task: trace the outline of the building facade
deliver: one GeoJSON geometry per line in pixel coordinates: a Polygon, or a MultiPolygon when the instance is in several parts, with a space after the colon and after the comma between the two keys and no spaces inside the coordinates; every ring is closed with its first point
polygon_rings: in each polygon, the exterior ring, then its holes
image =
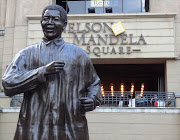
{"type": "MultiPolygon", "coordinates": [[[[68,24],[62,36],[65,41],[75,44],[85,50],[90,56],[102,83],[103,104],[108,106],[102,107],[91,113],[87,114],[89,120],[90,134],[90,138],[95,140],[108,139],[106,140],[116,139],[131,140],[148,139],[179,140],[180,136],[178,131],[180,127],[179,123],[180,105],[180,101],[177,94],[180,93],[180,9],[180,0],[86,0],[79,1],[75,0],[64,1],[52,0],[45,0],[41,1],[33,0],[0,0],[0,79],[2,79],[3,74],[15,55],[22,49],[30,45],[38,42],[42,40],[43,34],[40,23],[42,10],[49,4],[58,4],[63,6],[68,12],[68,24]],[[164,109],[160,108],[156,109],[148,109],[144,108],[141,110],[131,108],[123,110],[123,108],[109,108],[109,105],[129,106],[126,96],[125,102],[121,105],[120,101],[127,93],[129,102],[138,94],[142,97],[146,93],[150,104],[151,97],[155,98],[155,94],[160,97],[159,93],[163,93],[163,98],[167,97],[168,93],[176,93],[176,104],[165,106],[163,101],[162,107],[178,107],[176,108],[164,109]],[[112,24],[121,22],[126,31],[116,36],[111,28],[112,24]],[[119,97],[115,96],[118,91],[120,91],[119,97]]],[[[4,107],[4,113],[0,114],[0,137],[2,136],[4,140],[12,139],[18,115],[18,109],[7,109],[6,103],[11,101],[4,97],[0,99],[0,106],[4,107]],[[12,127],[11,133],[7,133],[8,127],[12,127]],[[11,115],[15,118],[10,122],[11,115]]],[[[142,107],[155,107],[154,102],[153,104],[142,107]]],[[[134,105],[131,103],[131,107],[138,107],[134,105]]],[[[1,91],[3,92],[2,86],[0,86],[1,91]]]]}
{"type": "MultiPolygon", "coordinates": [[[[141,83],[144,83],[145,91],[180,92],[179,84],[180,80],[179,67],[180,67],[179,58],[179,19],[179,7],[180,2],[175,0],[173,2],[168,0],[163,1],[150,0],[148,13],[142,10],[145,5],[138,6],[138,0],[136,3],[135,10],[132,9],[131,2],[123,5],[121,4],[122,0],[109,3],[104,3],[104,7],[98,3],[93,1],[89,1],[84,5],[83,5],[86,1],[70,1],[68,7],[69,12],[68,17],[68,24],[66,30],[63,35],[64,40],[76,44],[85,50],[90,56],[101,79],[104,86],[105,90],[110,90],[110,84],[114,85],[115,90],[119,90],[121,82],[123,83],[126,91],[130,91],[130,87],[133,82],[135,85],[135,90],[139,91],[141,87],[141,83]],[[125,32],[117,36],[114,35],[111,29],[111,25],[120,21],[124,25],[125,32]],[[77,9],[72,5],[78,5],[77,2],[80,2],[81,7],[85,7],[83,12],[83,8],[77,9]],[[97,13],[88,13],[88,9],[92,9],[93,6],[97,13]],[[106,13],[106,7],[111,8],[111,13],[106,13]],[[111,69],[111,73],[109,73],[109,69],[111,69]],[[117,4],[122,5],[117,7],[117,4]]],[[[31,44],[41,41],[43,36],[40,23],[42,9],[49,4],[54,4],[57,2],[52,0],[47,0],[40,3],[35,1],[1,0],[0,19],[0,29],[5,31],[0,37],[0,80],[7,67],[17,52],[31,44]]]]}

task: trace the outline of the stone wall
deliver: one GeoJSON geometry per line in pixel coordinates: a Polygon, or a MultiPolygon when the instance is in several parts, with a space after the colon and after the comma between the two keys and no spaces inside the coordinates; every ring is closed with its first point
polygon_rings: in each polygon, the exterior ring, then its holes
{"type": "Polygon", "coordinates": [[[156,12],[163,13],[177,13],[176,17],[175,18],[175,27],[174,25],[175,33],[175,43],[174,41],[175,47],[175,54],[177,57],[177,59],[175,60],[167,60],[166,65],[166,91],[172,91],[180,93],[180,73],[179,75],[180,67],[180,7],[180,1],[178,0],[150,0],[150,9],[151,13],[158,13],[156,12]]]}
{"type": "MultiPolygon", "coordinates": [[[[147,14],[140,13],[136,14],[121,14],[95,15],[91,14],[85,15],[68,15],[68,22],[65,33],[61,34],[65,41],[76,44],[87,52],[92,59],[109,59],[116,58],[120,59],[149,58],[157,58],[155,59],[167,58],[167,59],[176,57],[174,52],[175,48],[174,41],[175,36],[174,23],[174,16],[177,14],[147,14]],[[113,36],[113,32],[110,28],[112,23],[116,23],[121,21],[126,30],[125,32],[126,36],[113,36]],[[140,44],[137,44],[141,37],[143,35],[145,42],[141,40],[140,44]],[[87,33],[83,35],[83,31],[84,29],[87,33]],[[123,50],[123,52],[120,52],[120,46],[123,50]],[[129,46],[131,51],[126,50],[129,46]],[[143,44],[146,42],[148,44],[143,44]]],[[[43,34],[40,23],[41,16],[28,16],[29,21],[28,24],[28,45],[33,44],[42,40],[43,34]]]]}
{"type": "MultiPolygon", "coordinates": [[[[98,111],[87,113],[87,117],[88,123],[89,128],[90,140],[116,140],[114,139],[121,140],[179,140],[180,138],[179,129],[180,131],[180,109],[141,109],[122,109],[118,108],[114,110],[109,108],[108,112],[100,112],[98,111]]],[[[12,140],[14,135],[18,118],[18,112],[12,112],[8,112],[0,113],[0,136],[1,140],[12,140]]]]}
{"type": "MultiPolygon", "coordinates": [[[[1,80],[3,75],[6,69],[6,66],[9,65],[16,53],[27,46],[27,20],[26,15],[31,15],[41,14],[44,7],[52,3],[52,0],[45,0],[41,1],[33,0],[0,0],[0,28],[5,28],[5,35],[3,39],[0,36],[0,77],[1,80]],[[3,48],[1,47],[2,45],[3,43],[3,48]]],[[[0,90],[1,88],[1,84],[0,84],[0,90]]]]}
{"type": "MultiPolygon", "coordinates": [[[[155,58],[152,60],[148,60],[149,63],[158,63],[160,60],[162,63],[166,63],[166,71],[165,75],[166,79],[166,91],[173,91],[180,92],[180,86],[177,86],[180,84],[179,77],[179,68],[175,66],[180,64],[179,60],[180,52],[180,10],[179,8],[180,4],[179,0],[158,0],[150,0],[150,13],[126,14],[120,14],[120,16],[109,14],[95,15],[91,16],[91,14],[83,15],[74,15],[69,16],[70,22],[75,23],[80,22],[82,28],[86,22],[90,22],[91,24],[97,22],[107,22],[110,26],[111,22],[116,22],[121,21],[125,27],[128,35],[127,39],[128,43],[130,39],[129,34],[133,34],[134,36],[133,41],[137,41],[140,35],[143,34],[148,45],[131,45],[132,54],[127,54],[126,51],[127,44],[125,47],[124,54],[119,55],[119,49],[118,47],[123,45],[106,45],[110,50],[113,47],[117,47],[117,53],[107,54],[109,55],[100,54],[101,58],[94,55],[92,48],[90,53],[91,58],[97,58],[98,63],[100,64],[106,61],[112,62],[109,58],[117,58],[113,62],[122,63],[121,61],[131,63],[148,62],[143,58],[155,58]],[[166,17],[153,17],[152,15],[156,15],[163,12],[166,17]],[[177,13],[174,19],[166,16],[171,13],[177,13]],[[166,60],[162,62],[161,59],[164,57],[169,59],[174,58],[178,58],[175,60],[166,60]],[[151,14],[151,19],[147,16],[151,14]],[[139,49],[142,51],[135,51],[139,49]],[[105,58],[107,59],[100,59],[105,58]]],[[[32,15],[36,17],[41,14],[42,10],[45,6],[56,1],[53,0],[45,0],[40,2],[35,0],[0,0],[0,27],[5,28],[5,36],[0,38],[0,80],[6,69],[6,66],[10,63],[17,52],[18,52],[29,44],[31,44],[41,40],[42,35],[40,24],[40,15],[37,20],[33,20],[28,23],[27,15],[32,15]]],[[[72,44],[73,34],[67,34],[68,30],[64,35],[64,39],[72,44]]],[[[87,46],[80,45],[83,43],[77,44],[77,45],[87,50],[87,46]]],[[[89,44],[94,48],[101,46],[89,44]]],[[[103,36],[106,34],[101,31],[99,34],[103,36]]],[[[89,38],[90,34],[86,38],[86,42],[89,38]]],[[[95,37],[95,41],[97,42],[98,37],[95,37]]],[[[79,32],[78,37],[80,38],[81,34],[79,32]]],[[[75,29],[77,32],[77,24],[75,29]]],[[[93,51],[98,51],[97,49],[93,51]]],[[[100,45],[103,47],[104,45],[100,45]]]]}

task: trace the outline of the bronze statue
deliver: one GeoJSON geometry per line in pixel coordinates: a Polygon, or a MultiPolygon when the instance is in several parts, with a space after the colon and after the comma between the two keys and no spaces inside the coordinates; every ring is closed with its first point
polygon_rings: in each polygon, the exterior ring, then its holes
{"type": "Polygon", "coordinates": [[[100,80],[96,73],[96,72],[88,55],[80,48],[72,44],[63,41],[61,35],[67,24],[67,13],[61,6],[55,5],[49,5],[43,10],[41,23],[44,34],[43,41],[25,48],[17,54],[7,69],[3,77],[2,82],[6,96],[12,96],[20,93],[24,93],[24,99],[22,104],[14,140],[89,140],[87,122],[85,115],[85,112],[94,110],[98,104],[99,106],[101,101],[100,86],[100,80]]]}

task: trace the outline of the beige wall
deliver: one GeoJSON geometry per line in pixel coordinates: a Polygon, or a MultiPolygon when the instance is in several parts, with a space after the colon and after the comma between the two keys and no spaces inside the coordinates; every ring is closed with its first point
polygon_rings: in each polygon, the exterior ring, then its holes
{"type": "MultiPolygon", "coordinates": [[[[174,53],[175,48],[174,41],[175,43],[174,36],[174,14],[121,14],[97,15],[90,14],[86,15],[68,15],[68,24],[66,29],[66,33],[62,35],[65,41],[72,43],[74,43],[88,52],[87,47],[89,45],[83,45],[83,41],[82,38],[79,44],[77,40],[73,41],[74,39],[74,34],[69,32],[69,23],[73,23],[74,26],[71,25],[73,29],[77,34],[79,40],[83,33],[77,33],[78,28],[78,23],[80,23],[79,30],[88,30],[85,26],[86,23],[88,23],[92,30],[93,23],[100,23],[102,27],[101,31],[97,33],[91,31],[85,35],[85,43],[87,43],[92,34],[96,44],[95,46],[91,40],[90,43],[90,49],[91,53],[89,54],[91,58],[172,58],[176,57],[174,53]],[[138,41],[142,33],[148,45],[141,44],[141,45],[122,45],[121,42],[122,40],[120,36],[119,42],[115,45],[110,45],[110,34],[114,33],[106,28],[106,32],[104,32],[104,23],[107,23],[110,27],[112,22],[116,23],[120,21],[122,22],[126,30],[125,32],[128,36],[124,42],[130,43],[130,34],[133,34],[133,42],[138,41]],[[98,45],[98,34],[102,36],[105,40],[105,35],[107,35],[107,44],[103,43],[100,39],[100,45],[98,45]],[[99,47],[100,50],[99,57],[93,54],[93,48],[99,47]],[[109,47],[109,53],[107,54],[102,53],[102,49],[104,46],[107,50],[107,47],[109,47]],[[124,47],[124,54],[119,54],[119,47],[124,47]],[[131,47],[131,52],[132,53],[128,54],[126,48],[129,46],[131,47]],[[113,47],[115,48],[117,54],[111,52],[113,47]],[[132,50],[139,49],[142,50],[138,52],[132,50]]],[[[33,44],[42,40],[43,35],[40,23],[40,17],[34,16],[29,16],[28,35],[28,45],[33,44]]],[[[97,30],[99,29],[99,24],[93,27],[97,30]]],[[[113,37],[112,42],[116,42],[117,38],[113,37]]],[[[97,48],[96,51],[97,53],[97,48]]]]}
{"type": "Polygon", "coordinates": [[[6,65],[8,65],[12,59],[13,55],[12,57],[13,53],[12,55],[13,48],[14,32],[15,12],[16,0],[7,0],[6,4],[6,8],[3,9],[7,10],[4,12],[6,13],[4,17],[3,16],[0,18],[4,18],[4,23],[5,33],[3,41],[3,46],[2,53],[3,53],[2,58],[2,62],[1,69],[2,67],[2,72],[3,74],[6,68],[6,65]]]}
{"type": "Polygon", "coordinates": [[[4,108],[5,107],[10,107],[10,104],[11,98],[7,97],[0,97],[0,107],[4,108]]]}
{"type": "MultiPolygon", "coordinates": [[[[110,112],[106,113],[100,112],[90,112],[92,113],[87,113],[87,116],[90,136],[90,140],[116,140],[114,139],[121,140],[179,140],[180,138],[179,129],[180,131],[180,114],[158,113],[134,113],[110,112]]],[[[14,135],[18,118],[18,113],[0,113],[0,136],[1,140],[12,140],[14,135]]]]}
{"type": "Polygon", "coordinates": [[[52,3],[52,0],[44,0],[40,2],[36,0],[17,0],[16,5],[16,12],[15,10],[16,15],[15,22],[14,37],[13,54],[14,57],[19,51],[27,46],[27,33],[28,35],[27,28],[28,30],[27,25],[28,19],[27,21],[26,15],[39,15],[41,14],[44,7],[52,3]]]}
{"type": "Polygon", "coordinates": [[[180,107],[180,98],[179,97],[177,98],[176,96],[176,107],[180,107]]]}
{"type": "Polygon", "coordinates": [[[166,84],[167,88],[167,91],[172,92],[178,92],[179,94],[180,90],[180,61],[178,60],[167,60],[166,63],[166,70],[167,82],[167,86],[166,84]]]}
{"type": "Polygon", "coordinates": [[[14,41],[13,43],[14,39],[14,27],[7,27],[9,28],[5,28],[5,34],[3,44],[4,46],[2,50],[3,51],[2,62],[3,60],[2,65],[2,73],[4,73],[7,65],[10,65],[8,64],[12,61],[13,55],[13,47],[14,41]]]}
{"type": "Polygon", "coordinates": [[[176,52],[179,57],[180,55],[180,7],[179,9],[180,5],[180,1],[178,0],[172,0],[174,1],[170,0],[150,0],[151,4],[150,11],[153,13],[158,13],[156,12],[163,13],[171,13],[173,12],[178,13],[175,19],[175,27],[176,31],[175,29],[176,33],[175,31],[176,37],[176,42],[175,40],[176,46],[176,52]]]}
{"type": "Polygon", "coordinates": [[[179,132],[178,130],[180,126],[178,123],[180,121],[179,117],[180,115],[178,114],[165,114],[148,113],[142,114],[144,113],[89,113],[87,117],[89,122],[90,139],[95,140],[112,140],[116,139],[127,140],[179,140],[180,138],[179,132]]]}
{"type": "MultiPolygon", "coordinates": [[[[5,19],[4,21],[5,18],[5,14],[6,8],[5,4],[6,6],[6,0],[0,0],[0,28],[4,28],[5,23],[5,19]]],[[[0,78],[1,80],[2,79],[2,69],[1,71],[3,60],[3,54],[4,40],[4,36],[0,36],[0,78]]],[[[0,89],[1,91],[1,87],[0,85],[0,89]]],[[[2,81],[0,80],[0,82],[2,81]]]]}
{"type": "MultiPolygon", "coordinates": [[[[2,71],[1,71],[1,68],[2,68],[2,62],[3,62],[2,56],[3,57],[3,45],[4,45],[3,39],[4,40],[4,36],[0,36],[0,79],[2,79],[2,71]]],[[[0,88],[1,91],[1,88],[0,88]]],[[[1,82],[1,80],[0,81],[1,82]]],[[[1,87],[1,86],[0,86],[1,87]]]]}
{"type": "Polygon", "coordinates": [[[50,0],[44,0],[40,2],[36,0],[17,0],[16,5],[16,12],[15,10],[16,15],[15,22],[14,37],[13,54],[14,57],[19,51],[27,46],[27,27],[28,19],[27,21],[26,15],[39,15],[41,14],[44,7],[52,3],[52,1],[50,0]]]}
{"type": "MultiPolygon", "coordinates": [[[[112,140],[116,139],[127,140],[179,140],[180,138],[179,132],[180,128],[180,114],[156,113],[102,113],[92,112],[87,114],[89,124],[90,140],[112,140]]],[[[27,45],[41,40],[42,34],[39,20],[30,20],[29,24],[33,24],[36,26],[28,26],[28,22],[27,15],[40,15],[44,7],[52,2],[51,0],[43,0],[40,5],[38,0],[0,0],[0,27],[5,27],[5,37],[0,36],[0,79],[5,70],[7,65],[11,62],[14,55],[27,45]],[[37,40],[33,38],[38,38],[37,40]]],[[[150,7],[151,13],[177,13],[175,20],[171,17],[147,18],[137,18],[138,14],[130,18],[122,18],[118,17],[113,20],[114,16],[107,21],[110,22],[117,22],[120,18],[128,33],[133,33],[137,37],[141,32],[146,38],[154,38],[149,40],[147,39],[147,43],[153,43],[155,44],[144,46],[131,46],[140,48],[143,51],[151,51],[152,47],[154,52],[152,52],[150,56],[155,56],[155,51],[165,51],[163,56],[169,57],[176,56],[180,57],[180,1],[178,0],[154,0],[150,0],[151,8],[150,7]],[[137,27],[139,30],[134,31],[137,27]],[[175,50],[175,54],[171,51],[175,50]],[[167,44],[161,44],[165,42],[167,44]]],[[[166,60],[166,83],[167,91],[171,91],[180,92],[180,62],[179,58],[176,60],[166,60]]],[[[18,113],[0,113],[0,140],[12,140],[14,135],[18,117],[18,113]]],[[[99,19],[98,17],[94,20],[89,20],[89,22],[95,22],[106,21],[106,19],[99,19]]],[[[125,58],[138,58],[137,54],[133,54],[131,55],[125,56],[125,58]]],[[[64,35],[66,41],[70,41],[72,36],[64,35]]],[[[7,106],[7,101],[0,101],[3,106],[7,106]]],[[[71,22],[77,22],[76,18],[71,18],[71,22]]],[[[147,53],[140,57],[142,58],[147,57],[147,53]]],[[[79,22],[84,22],[79,17],[79,22]]],[[[163,57],[159,53],[158,56],[163,57]]],[[[121,55],[119,58],[123,58],[121,55]]]]}
{"type": "MultiPolygon", "coordinates": [[[[6,67],[12,60],[16,53],[27,46],[27,20],[26,15],[37,15],[41,14],[42,11],[45,6],[51,4],[53,0],[44,0],[40,2],[36,0],[0,0],[0,28],[5,28],[5,34],[4,38],[0,37],[0,79],[2,79],[2,75],[3,75],[6,69],[6,67]],[[3,43],[3,49],[2,47],[1,43],[2,45],[3,43]]],[[[1,90],[1,85],[0,88],[1,90]]]]}
{"type": "MultiPolygon", "coordinates": [[[[96,16],[96,19],[87,20],[89,15],[79,17],[75,16],[69,20],[75,23],[77,22],[96,22],[107,21],[109,24],[111,21],[116,22],[120,19],[127,30],[126,29],[127,34],[133,33],[136,41],[138,35],[142,33],[144,35],[148,45],[134,46],[131,45],[132,49],[134,48],[141,49],[141,52],[134,52],[128,56],[127,54],[121,55],[101,55],[102,58],[107,58],[111,57],[118,58],[146,58],[147,56],[153,58],[161,58],[165,56],[167,58],[179,56],[175,64],[179,63],[180,51],[180,1],[178,0],[160,0],[150,0],[150,13],[165,13],[165,15],[169,13],[177,13],[175,20],[171,17],[148,18],[144,18],[144,16],[137,16],[141,14],[135,14],[134,17],[127,18],[129,14],[122,15],[118,17],[113,15],[108,19],[101,17],[96,16]],[[86,19],[83,21],[82,18],[86,19]],[[158,52],[161,51],[161,53],[158,52]]],[[[17,52],[18,52],[29,44],[31,44],[40,40],[42,36],[41,28],[38,20],[32,20],[32,24],[36,26],[28,26],[28,19],[25,17],[28,15],[40,15],[43,9],[46,5],[51,4],[55,0],[47,0],[41,1],[41,5],[38,0],[0,0],[0,27],[5,27],[5,36],[0,38],[0,80],[5,71],[6,67],[10,63],[17,52]]],[[[166,86],[168,91],[174,90],[172,91],[180,92],[179,80],[178,76],[173,82],[169,79],[173,79],[171,69],[174,69],[177,74],[179,70],[171,60],[167,60],[167,63],[166,67],[167,71],[166,75],[167,79],[166,86]]],[[[66,41],[71,42],[72,35],[63,34],[66,41]]],[[[90,54],[91,58],[97,58],[93,54],[90,54]]],[[[83,48],[84,46],[78,45],[83,48]]],[[[146,12],[144,15],[148,15],[146,12]]]]}
{"type": "Polygon", "coordinates": [[[20,113],[0,113],[0,139],[3,140],[13,140],[14,135],[15,131],[18,118],[19,114],[20,113]]]}
{"type": "Polygon", "coordinates": [[[180,7],[180,1],[178,0],[150,0],[150,5],[151,5],[150,9],[151,13],[158,13],[156,12],[163,13],[177,13],[176,17],[175,18],[175,51],[175,55],[178,56],[177,60],[167,60],[166,64],[166,68],[167,74],[166,72],[167,82],[166,80],[167,91],[169,91],[180,92],[180,73],[179,75],[180,69],[180,59],[179,61],[180,55],[180,7]]]}
{"type": "Polygon", "coordinates": [[[4,27],[5,26],[5,22],[6,10],[6,6],[7,0],[0,0],[0,27],[4,27]]]}

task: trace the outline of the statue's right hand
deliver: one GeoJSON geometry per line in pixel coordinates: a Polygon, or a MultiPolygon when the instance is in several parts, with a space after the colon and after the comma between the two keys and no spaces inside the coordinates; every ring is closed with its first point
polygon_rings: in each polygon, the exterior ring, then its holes
{"type": "Polygon", "coordinates": [[[47,75],[57,73],[62,71],[64,67],[65,63],[64,62],[60,62],[54,61],[50,63],[45,66],[46,70],[45,71],[45,75],[47,75]]]}

